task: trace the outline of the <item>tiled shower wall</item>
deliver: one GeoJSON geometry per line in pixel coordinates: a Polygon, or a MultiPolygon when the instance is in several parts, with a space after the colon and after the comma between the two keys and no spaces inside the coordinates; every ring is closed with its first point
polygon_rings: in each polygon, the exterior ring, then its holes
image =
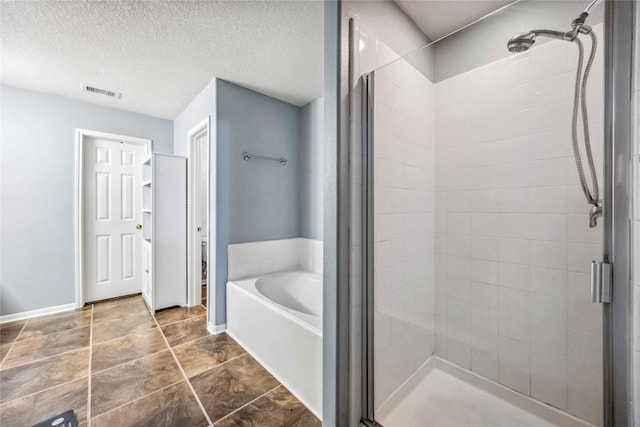
{"type": "Polygon", "coordinates": [[[374,166],[375,306],[375,357],[374,361],[375,379],[375,406],[377,407],[433,354],[434,292],[434,253],[435,151],[435,85],[402,58],[375,73],[374,166]]]}
{"type": "MultiPolygon", "coordinates": [[[[588,229],[587,205],[579,183],[571,147],[570,128],[577,49],[572,43],[554,41],[536,47],[528,52],[495,62],[436,84],[436,160],[435,239],[436,243],[435,354],[487,378],[597,424],[602,424],[602,314],[600,306],[590,302],[588,274],[591,260],[600,259],[602,228],[588,229]]],[[[603,65],[601,48],[590,78],[588,101],[596,165],[602,165],[603,118],[603,65]]],[[[602,41],[601,25],[596,32],[602,41]]]]}

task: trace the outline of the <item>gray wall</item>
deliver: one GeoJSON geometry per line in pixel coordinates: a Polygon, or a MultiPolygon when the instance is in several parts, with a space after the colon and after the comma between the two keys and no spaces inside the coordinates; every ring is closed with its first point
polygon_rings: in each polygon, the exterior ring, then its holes
{"type": "Polygon", "coordinates": [[[1,192],[0,201],[2,213],[0,224],[0,316],[75,302],[74,268],[74,129],[78,128],[152,139],[154,151],[169,153],[173,152],[173,125],[171,121],[95,105],[58,96],[29,91],[7,86],[0,86],[1,118],[1,192]]]}
{"type": "Polygon", "coordinates": [[[215,122],[216,92],[215,94],[216,82],[214,78],[191,102],[184,111],[177,116],[173,122],[174,154],[184,156],[188,156],[188,132],[192,129],[204,119],[210,115],[212,126],[215,122]]]}
{"type": "MultiPolygon", "coordinates": [[[[183,156],[188,156],[188,135],[191,130],[209,116],[210,119],[209,146],[209,189],[215,188],[216,182],[216,152],[215,148],[216,116],[216,79],[213,79],[191,102],[174,120],[173,124],[174,134],[174,153],[183,156]]],[[[208,277],[215,277],[216,264],[212,262],[216,255],[215,250],[212,250],[212,244],[208,243],[207,257],[208,277]]],[[[210,286],[207,290],[207,301],[211,302],[206,306],[209,311],[209,318],[213,320],[213,312],[212,307],[215,300],[215,287],[213,294],[210,286]]],[[[214,210],[209,210],[209,224],[215,225],[216,219],[214,210]]],[[[209,208],[203,204],[203,209],[209,208]]],[[[216,236],[211,236],[212,241],[216,236]]],[[[202,231],[207,232],[206,227],[202,231]]]]}
{"type": "Polygon", "coordinates": [[[299,171],[300,233],[300,237],[322,240],[323,236],[323,142],[324,131],[323,127],[324,107],[323,97],[307,104],[300,108],[299,126],[300,130],[299,171]]]}
{"type": "MultiPolygon", "coordinates": [[[[516,3],[505,9],[469,27],[443,39],[434,44],[435,54],[435,81],[437,82],[511,55],[506,48],[507,41],[515,34],[535,29],[550,29],[565,31],[569,30],[571,22],[588,6],[591,0],[552,1],[527,0],[516,3]]],[[[593,12],[586,22],[592,26],[603,21],[603,9],[600,5],[593,12]]],[[[536,45],[548,42],[548,38],[537,38],[536,45]]],[[[605,45],[600,40],[600,49],[605,45]]]]}
{"type": "Polygon", "coordinates": [[[286,103],[222,80],[217,80],[216,94],[217,98],[217,215],[216,270],[216,325],[226,322],[227,244],[298,237],[300,233],[299,209],[298,162],[299,148],[298,107],[286,103]],[[240,157],[244,151],[266,156],[285,156],[289,162],[284,168],[277,162],[253,160],[247,162],[240,157]]]}

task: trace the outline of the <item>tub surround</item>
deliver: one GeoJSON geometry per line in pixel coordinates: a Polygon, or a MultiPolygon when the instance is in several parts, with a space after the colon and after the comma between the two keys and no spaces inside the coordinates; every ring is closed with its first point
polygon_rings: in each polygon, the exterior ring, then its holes
{"type": "Polygon", "coordinates": [[[276,271],[297,270],[303,270],[321,274],[323,269],[323,241],[301,238],[286,239],[236,244],[228,245],[228,280],[230,281],[258,276],[276,271]]]}

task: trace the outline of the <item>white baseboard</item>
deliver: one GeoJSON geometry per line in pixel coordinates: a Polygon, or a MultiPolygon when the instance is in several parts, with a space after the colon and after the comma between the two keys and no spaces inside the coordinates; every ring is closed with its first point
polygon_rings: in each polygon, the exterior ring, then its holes
{"type": "Polygon", "coordinates": [[[61,305],[28,311],[23,312],[0,316],[0,324],[10,322],[32,318],[47,315],[59,313],[69,311],[76,309],[76,304],[74,303],[61,305]]]}
{"type": "Polygon", "coordinates": [[[207,331],[212,334],[215,335],[225,332],[227,328],[226,323],[225,323],[218,325],[214,325],[213,323],[209,322],[207,324],[207,331]]]}

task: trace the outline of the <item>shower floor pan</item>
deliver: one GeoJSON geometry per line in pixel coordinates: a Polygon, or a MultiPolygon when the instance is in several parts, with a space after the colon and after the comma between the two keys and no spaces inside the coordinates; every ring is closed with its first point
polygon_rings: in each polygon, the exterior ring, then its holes
{"type": "Polygon", "coordinates": [[[384,427],[478,427],[549,427],[553,426],[584,427],[593,425],[568,414],[497,384],[436,357],[432,357],[424,365],[384,402],[376,412],[376,420],[384,427]]]}

